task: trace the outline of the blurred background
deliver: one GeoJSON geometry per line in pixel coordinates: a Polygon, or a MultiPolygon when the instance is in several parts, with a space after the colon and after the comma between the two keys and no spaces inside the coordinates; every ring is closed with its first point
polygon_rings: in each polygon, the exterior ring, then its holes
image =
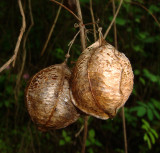
{"type": "MultiPolygon", "coordinates": [[[[24,48],[26,32],[21,42],[14,69],[11,63],[4,71],[0,73],[0,153],[80,153],[81,151],[83,136],[83,130],[76,138],[75,136],[84,124],[83,117],[73,124],[63,129],[55,130],[45,133],[39,132],[31,120],[25,106],[24,93],[27,81],[38,71],[50,65],[63,62],[68,49],[68,45],[79,30],[73,26],[77,21],[69,12],[62,8],[49,42],[43,54],[41,53],[49,33],[51,27],[55,19],[59,6],[48,0],[33,0],[31,4],[34,23],[26,39],[26,44],[24,48]]],[[[129,99],[125,105],[126,131],[127,133],[128,153],[160,153],[160,143],[160,26],[155,19],[155,16],[160,21],[160,0],[139,0],[138,3],[133,0],[124,0],[116,21],[117,27],[117,35],[119,51],[124,53],[130,59],[133,69],[135,75],[133,92],[129,99]]],[[[122,120],[121,109],[114,119],[102,120],[90,117],[88,123],[88,135],[86,145],[86,153],[124,153],[124,144],[122,120]]],[[[13,55],[15,46],[18,38],[22,23],[22,18],[19,9],[17,0],[0,0],[0,68],[13,55]]],[[[112,4],[112,0],[92,0],[95,20],[99,20],[99,26],[103,28],[103,34],[112,20],[113,16],[112,4]]],[[[80,38],[78,35],[72,47],[68,64],[72,68],[74,64],[81,52],[80,38]]],[[[91,23],[92,21],[90,10],[90,0],[80,0],[84,23],[91,23]]],[[[22,3],[25,13],[26,19],[27,31],[31,23],[28,0],[23,0],[22,3]]],[[[88,41],[88,46],[94,42],[93,29],[93,25],[86,25],[88,41]]],[[[114,32],[112,27],[106,39],[108,43],[114,45],[114,32]]],[[[116,9],[119,4],[119,0],[115,0],[116,9]]],[[[71,9],[76,12],[73,4],[71,9]]],[[[68,6],[66,0],[64,4],[68,6]]]]}

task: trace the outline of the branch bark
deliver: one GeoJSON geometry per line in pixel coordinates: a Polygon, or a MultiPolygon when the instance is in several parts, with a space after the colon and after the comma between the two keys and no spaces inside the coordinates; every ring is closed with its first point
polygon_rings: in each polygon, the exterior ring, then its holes
{"type": "Polygon", "coordinates": [[[82,51],[86,48],[85,39],[86,39],[85,34],[85,30],[84,32],[85,28],[84,30],[85,27],[83,23],[83,20],[80,6],[79,0],[76,0],[76,4],[77,8],[78,18],[80,19],[79,23],[80,33],[80,37],[81,41],[82,51]]]}
{"type": "MultiPolygon", "coordinates": [[[[85,27],[83,23],[83,20],[81,11],[80,4],[79,0],[76,0],[76,4],[77,8],[78,17],[81,21],[79,23],[80,33],[80,37],[81,41],[82,51],[86,48],[86,44],[85,42],[86,38],[85,33],[85,27]]],[[[81,153],[85,153],[85,148],[87,136],[88,128],[88,116],[85,116],[84,119],[84,130],[83,141],[81,153]]]]}
{"type": "Polygon", "coordinates": [[[115,21],[120,9],[123,2],[123,0],[121,0],[117,10],[109,26],[104,35],[104,40],[106,38],[112,26],[115,21]]]}
{"type": "MultiPolygon", "coordinates": [[[[124,105],[122,108],[122,117],[123,127],[124,141],[125,153],[128,153],[127,140],[126,127],[125,122],[125,118],[124,105]]],[[[114,20],[114,26],[113,24],[114,28],[114,36],[115,48],[118,49],[117,36],[117,32],[116,23],[114,20]]],[[[116,1],[112,0],[113,12],[113,16],[115,16],[115,10],[116,10],[115,6],[115,2],[116,1]]]]}
{"type": "MultiPolygon", "coordinates": [[[[49,41],[53,32],[58,19],[62,6],[60,5],[58,10],[57,13],[56,17],[55,18],[49,33],[48,36],[48,37],[41,52],[41,57],[43,55],[47,47],[49,41]]],[[[63,1],[63,0],[61,2],[62,5],[63,1]]]]}
{"type": "Polygon", "coordinates": [[[94,36],[94,41],[98,40],[97,39],[96,32],[95,20],[93,10],[92,4],[92,0],[90,0],[90,10],[93,24],[93,28],[94,36]]]}
{"type": "Polygon", "coordinates": [[[22,18],[22,24],[19,36],[18,37],[18,38],[15,48],[13,56],[0,68],[0,72],[2,72],[5,68],[6,70],[7,65],[8,67],[13,61],[13,65],[14,67],[15,63],[18,51],[19,51],[20,44],[24,33],[26,28],[26,23],[24,11],[22,5],[21,0],[18,0],[18,3],[20,11],[22,18]]]}

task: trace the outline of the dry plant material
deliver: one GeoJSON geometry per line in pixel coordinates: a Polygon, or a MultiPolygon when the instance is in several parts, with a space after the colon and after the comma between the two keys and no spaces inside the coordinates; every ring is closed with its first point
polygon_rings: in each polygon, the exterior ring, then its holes
{"type": "Polygon", "coordinates": [[[83,51],[78,60],[73,71],[72,80],[71,86],[73,95],[72,94],[73,102],[79,109],[88,114],[94,116],[98,118],[103,119],[113,118],[116,114],[117,110],[124,105],[131,93],[133,88],[133,77],[134,79],[132,68],[130,63],[128,59],[124,54],[117,51],[114,47],[103,40],[102,41],[98,40],[93,44],[83,51]]]}
{"type": "Polygon", "coordinates": [[[69,92],[70,88],[69,87],[69,81],[71,73],[69,69],[66,65],[66,61],[64,63],[51,66],[44,69],[39,72],[33,76],[29,83],[27,88],[26,89],[26,102],[27,108],[33,122],[38,126],[39,130],[45,131],[51,129],[58,129],[63,128],[74,122],[79,118],[79,114],[77,110],[71,101],[70,95],[73,92],[69,92]]]}

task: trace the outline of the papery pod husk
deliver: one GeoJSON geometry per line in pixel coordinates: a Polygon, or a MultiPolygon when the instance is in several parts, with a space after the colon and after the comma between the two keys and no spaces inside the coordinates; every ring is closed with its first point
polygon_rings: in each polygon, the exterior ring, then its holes
{"type": "Polygon", "coordinates": [[[116,114],[118,109],[123,106],[129,97],[132,91],[133,87],[133,80],[134,76],[130,62],[126,56],[115,49],[114,47],[103,40],[100,45],[100,41],[99,40],[84,50],[78,59],[74,68],[71,81],[71,85],[73,96],[73,103],[82,111],[88,114],[98,118],[103,119],[113,118],[116,114]]]}
{"type": "Polygon", "coordinates": [[[80,115],[75,106],[72,104],[70,96],[71,93],[68,91],[70,90],[69,85],[69,81],[71,74],[71,73],[65,62],[64,63],[50,66],[40,71],[32,77],[26,89],[26,105],[31,118],[33,122],[37,125],[39,130],[44,131],[46,131],[52,129],[58,129],[63,128],[69,125],[74,122],[78,119],[80,115]]]}

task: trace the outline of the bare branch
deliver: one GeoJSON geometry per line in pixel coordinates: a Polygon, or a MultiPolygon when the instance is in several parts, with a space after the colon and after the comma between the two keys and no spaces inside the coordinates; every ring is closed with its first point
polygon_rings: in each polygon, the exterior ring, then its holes
{"type": "MultiPolygon", "coordinates": [[[[86,46],[85,39],[86,41],[85,32],[85,27],[83,23],[83,20],[81,11],[80,4],[79,0],[76,0],[76,3],[78,16],[80,19],[79,25],[80,31],[80,37],[81,41],[82,51],[86,48],[86,46]]],[[[88,130],[88,116],[85,116],[84,119],[84,130],[83,141],[81,153],[85,153],[85,148],[87,136],[88,130]]]]}
{"type": "MultiPolygon", "coordinates": [[[[124,141],[125,153],[128,153],[127,139],[126,128],[125,122],[125,118],[124,105],[122,108],[122,117],[123,127],[124,141]]],[[[116,23],[114,20],[114,36],[115,48],[118,49],[117,36],[117,32],[116,23]]],[[[116,10],[115,6],[115,2],[116,1],[112,0],[113,12],[113,17],[115,14],[115,10],[116,10]]]]}
{"type": "MultiPolygon", "coordinates": [[[[117,38],[117,32],[116,23],[115,21],[113,27],[114,25],[114,36],[115,48],[118,49],[117,38]]],[[[114,17],[116,9],[115,6],[115,2],[116,1],[112,0],[113,14],[114,17]]]]}
{"type": "Polygon", "coordinates": [[[23,45],[23,54],[21,68],[17,76],[16,84],[15,91],[16,92],[15,96],[18,96],[18,94],[20,86],[20,82],[22,74],[24,69],[26,58],[26,42],[30,31],[34,24],[33,17],[32,13],[31,0],[28,0],[29,12],[31,20],[31,23],[25,35],[24,34],[23,45]]]}
{"type": "Polygon", "coordinates": [[[149,10],[143,5],[137,2],[131,2],[133,1],[129,2],[127,3],[129,3],[140,6],[142,8],[148,12],[153,18],[160,28],[160,23],[156,17],[156,16],[152,14],[153,13],[149,10]]]}
{"type": "Polygon", "coordinates": [[[26,28],[26,24],[24,11],[22,5],[21,0],[18,0],[18,2],[20,10],[22,17],[22,27],[20,31],[21,31],[20,35],[19,35],[17,43],[15,49],[14,53],[15,55],[15,59],[13,61],[13,67],[14,67],[17,55],[20,45],[22,38],[26,28]]]}
{"type": "Polygon", "coordinates": [[[86,41],[85,34],[84,28],[86,27],[84,27],[82,15],[80,5],[79,0],[76,0],[76,4],[77,8],[78,16],[80,19],[79,23],[80,33],[81,41],[82,51],[86,48],[85,39],[86,41]]]}
{"type": "MultiPolygon", "coordinates": [[[[43,55],[47,47],[49,41],[53,32],[58,19],[62,6],[62,4],[61,6],[60,4],[58,11],[57,10],[57,14],[55,18],[49,33],[48,36],[48,37],[41,52],[41,57],[43,55]]],[[[63,0],[61,2],[61,4],[63,3],[63,0]]]]}
{"type": "Polygon", "coordinates": [[[109,26],[104,35],[104,40],[106,38],[112,26],[115,21],[116,18],[118,14],[120,9],[123,2],[123,0],[120,0],[120,3],[116,12],[109,26]]]}
{"type": "Polygon", "coordinates": [[[13,67],[15,64],[15,62],[17,55],[20,45],[22,38],[26,28],[26,24],[24,11],[22,5],[21,0],[18,0],[18,3],[20,11],[22,18],[22,25],[19,36],[18,35],[18,39],[15,47],[14,54],[0,69],[0,73],[1,72],[8,66],[13,62],[13,67]]]}
{"type": "Polygon", "coordinates": [[[54,0],[49,0],[56,3],[59,5],[60,5],[68,11],[79,21],[82,21],[77,17],[79,16],[75,15],[76,14],[64,5],[60,3],[59,2],[54,0]]]}
{"type": "Polygon", "coordinates": [[[93,24],[94,37],[94,41],[98,40],[97,39],[96,32],[95,20],[92,6],[92,0],[90,0],[90,10],[93,24]]]}

